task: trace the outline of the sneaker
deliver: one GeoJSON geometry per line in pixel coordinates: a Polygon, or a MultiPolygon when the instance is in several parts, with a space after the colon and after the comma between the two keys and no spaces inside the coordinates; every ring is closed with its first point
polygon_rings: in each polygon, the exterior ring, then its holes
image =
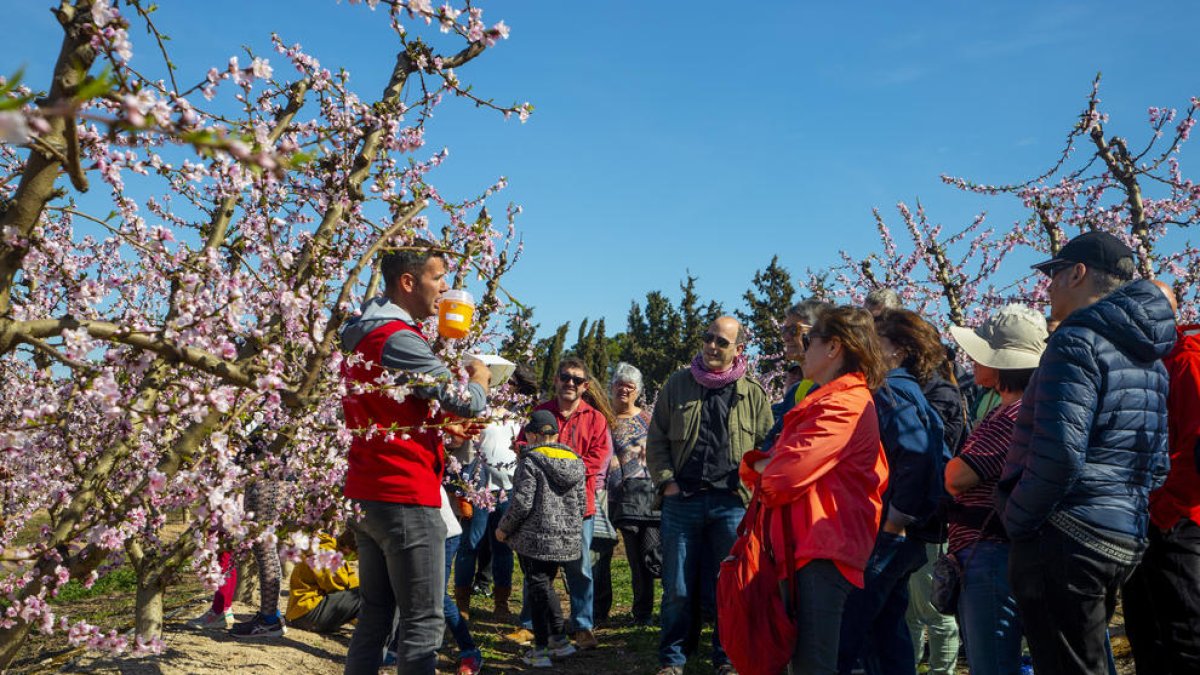
{"type": "Polygon", "coordinates": [[[397,663],[398,657],[397,652],[390,649],[386,650],[381,663],[381,668],[386,667],[394,667],[397,663]]]}
{"type": "Polygon", "coordinates": [[[584,651],[596,649],[599,645],[598,641],[591,630],[580,630],[575,632],[574,638],[577,648],[584,651]]]}
{"type": "Polygon", "coordinates": [[[234,616],[231,610],[221,614],[215,613],[210,609],[200,616],[188,621],[187,625],[200,629],[220,629],[229,630],[234,624],[234,616]]]}
{"type": "Polygon", "coordinates": [[[550,638],[547,650],[550,655],[556,657],[565,657],[574,654],[577,650],[568,637],[564,635],[556,636],[550,638]]]}
{"type": "Polygon", "coordinates": [[[681,666],[664,666],[658,671],[657,675],[683,675],[685,669],[681,666]]]}
{"type": "Polygon", "coordinates": [[[738,675],[738,671],[730,664],[726,663],[721,665],[722,666],[717,667],[715,671],[716,675],[738,675]]]}
{"type": "Polygon", "coordinates": [[[273,622],[259,612],[256,612],[250,621],[235,623],[229,631],[230,635],[241,638],[274,637],[280,637],[286,634],[286,627],[282,618],[277,615],[273,622]]]}
{"type": "Polygon", "coordinates": [[[550,668],[554,666],[549,658],[549,654],[546,648],[537,648],[535,647],[526,652],[522,657],[522,661],[529,666],[536,668],[550,668]]]}
{"type": "Polygon", "coordinates": [[[483,661],[482,657],[479,653],[475,653],[463,656],[460,660],[456,671],[456,675],[477,675],[481,672],[483,661]]]}
{"type": "Polygon", "coordinates": [[[531,645],[534,639],[534,635],[532,631],[522,627],[511,633],[504,635],[505,639],[514,642],[520,646],[526,646],[531,645]]]}

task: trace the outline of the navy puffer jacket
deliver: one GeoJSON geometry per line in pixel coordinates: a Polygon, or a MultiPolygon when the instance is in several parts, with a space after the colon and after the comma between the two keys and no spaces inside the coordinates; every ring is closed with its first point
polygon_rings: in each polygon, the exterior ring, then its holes
{"type": "Polygon", "coordinates": [[[1057,510],[1116,541],[1143,541],[1147,533],[1149,492],[1163,483],[1168,469],[1167,407],[1168,377],[1160,359],[1172,350],[1177,334],[1170,305],[1158,288],[1148,281],[1136,281],[1120,288],[1094,304],[1072,313],[1056,330],[1023,397],[1005,467],[997,487],[997,505],[1010,539],[1031,539],[1057,510]]]}

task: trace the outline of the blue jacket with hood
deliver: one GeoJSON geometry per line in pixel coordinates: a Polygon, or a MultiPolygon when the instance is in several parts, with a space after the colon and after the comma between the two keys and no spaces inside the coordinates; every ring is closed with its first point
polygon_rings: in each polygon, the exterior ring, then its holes
{"type": "Polygon", "coordinates": [[[1054,332],[1023,397],[1005,467],[997,487],[997,507],[1011,540],[1032,539],[1052,517],[1088,534],[1090,540],[1108,541],[1127,553],[1139,550],[1147,534],[1149,493],[1164,482],[1168,467],[1167,409],[1168,375],[1160,359],[1171,351],[1176,339],[1175,322],[1168,300],[1150,281],[1130,282],[1094,304],[1073,312],[1054,332]]]}

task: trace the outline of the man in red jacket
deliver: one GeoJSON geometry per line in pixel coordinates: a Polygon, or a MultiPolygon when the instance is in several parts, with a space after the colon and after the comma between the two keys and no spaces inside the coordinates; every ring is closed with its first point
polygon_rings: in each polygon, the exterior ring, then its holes
{"type": "Polygon", "coordinates": [[[446,585],[444,564],[446,528],[440,514],[444,451],[439,430],[429,426],[446,421],[444,411],[462,417],[475,417],[485,409],[489,370],[475,359],[466,366],[469,381],[464,387],[432,351],[420,327],[420,322],[435,314],[439,296],[447,290],[445,260],[425,242],[417,242],[423,248],[390,253],[380,262],[386,293],[365,303],[361,316],[347,323],[341,334],[342,347],[348,353],[342,371],[348,387],[343,403],[346,426],[353,432],[344,493],[362,509],[362,517],[351,523],[357,538],[362,609],[346,658],[345,673],[377,673],[397,612],[399,616],[398,672],[435,674],[444,627],[443,600],[446,585]]]}
{"type": "MultiPolygon", "coordinates": [[[[1178,337],[1175,348],[1163,361],[1171,378],[1167,400],[1170,470],[1164,485],[1150,494],[1149,543],[1142,560],[1121,591],[1128,635],[1139,675],[1177,675],[1200,672],[1200,465],[1200,333],[1200,325],[1177,327],[1178,337]]],[[[1170,287],[1155,281],[1174,303],[1174,294],[1170,287]]]]}

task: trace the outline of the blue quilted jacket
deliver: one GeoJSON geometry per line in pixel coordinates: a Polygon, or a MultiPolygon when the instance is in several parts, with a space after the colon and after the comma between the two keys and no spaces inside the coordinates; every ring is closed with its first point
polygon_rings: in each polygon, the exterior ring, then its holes
{"type": "Polygon", "coordinates": [[[1138,548],[1147,536],[1149,492],[1163,483],[1168,469],[1167,407],[1168,377],[1160,359],[1172,350],[1176,337],[1174,317],[1165,296],[1149,281],[1136,281],[1071,314],[1052,335],[1036,372],[1024,394],[1006,464],[997,487],[997,507],[1010,538],[1017,540],[1033,538],[1052,516],[1124,548],[1138,548]]]}

